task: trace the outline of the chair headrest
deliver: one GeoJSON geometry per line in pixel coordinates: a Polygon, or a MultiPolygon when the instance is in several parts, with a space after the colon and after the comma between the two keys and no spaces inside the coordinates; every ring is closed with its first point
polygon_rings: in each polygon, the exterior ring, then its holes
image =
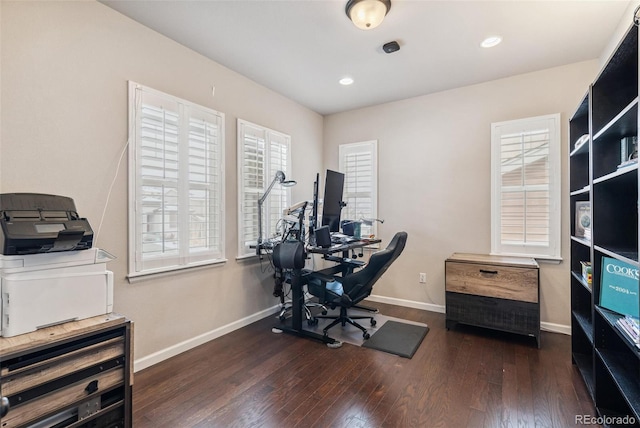
{"type": "Polygon", "coordinates": [[[286,241],[276,245],[273,251],[273,262],[276,267],[282,269],[302,269],[305,264],[306,255],[304,249],[304,243],[297,241],[286,241]]]}
{"type": "Polygon", "coordinates": [[[397,232],[386,248],[382,250],[372,254],[367,264],[362,270],[347,276],[341,281],[346,289],[353,284],[361,284],[366,289],[370,289],[373,285],[386,271],[389,267],[400,255],[404,249],[406,242],[408,236],[406,232],[397,232]]]}

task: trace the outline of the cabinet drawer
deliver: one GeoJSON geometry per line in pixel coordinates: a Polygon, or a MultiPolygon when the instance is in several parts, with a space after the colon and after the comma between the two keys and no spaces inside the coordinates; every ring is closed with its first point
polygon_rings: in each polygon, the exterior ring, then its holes
{"type": "Polygon", "coordinates": [[[536,303],[538,302],[538,269],[475,263],[467,263],[447,261],[445,270],[446,282],[446,291],[460,293],[505,299],[536,303]]]}
{"type": "Polygon", "coordinates": [[[125,355],[124,337],[119,337],[52,358],[15,370],[10,370],[4,366],[0,373],[2,380],[2,391],[4,396],[11,396],[43,384],[89,367],[125,355]]]}
{"type": "Polygon", "coordinates": [[[476,296],[446,292],[446,320],[482,327],[495,329],[520,334],[526,334],[538,337],[540,332],[539,308],[538,304],[519,301],[498,299],[490,297],[476,296]]]}
{"type": "Polygon", "coordinates": [[[79,381],[47,394],[29,401],[24,404],[12,405],[11,409],[7,415],[2,419],[2,428],[10,428],[22,426],[48,414],[54,412],[67,406],[78,405],[91,398],[103,393],[111,388],[115,387],[124,382],[124,371],[121,367],[104,372],[83,380],[79,381]]]}

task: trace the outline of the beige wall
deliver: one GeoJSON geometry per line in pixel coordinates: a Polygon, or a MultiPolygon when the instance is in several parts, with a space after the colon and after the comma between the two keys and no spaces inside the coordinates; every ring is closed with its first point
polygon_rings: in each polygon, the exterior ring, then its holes
{"type": "Polygon", "coordinates": [[[107,266],[115,273],[115,310],[136,321],[135,358],[139,359],[202,335],[210,338],[211,332],[277,304],[272,294],[273,282],[268,273],[262,273],[258,262],[237,262],[236,121],[238,117],[292,135],[293,175],[299,183],[293,190],[293,200],[310,198],[316,173],[322,166],[322,117],[275,93],[134,22],[105,6],[95,2],[19,2],[3,1],[1,19],[1,53],[2,149],[0,191],[50,193],[73,197],[80,215],[88,217],[96,233],[120,155],[127,140],[127,80],[131,80],[223,112],[226,116],[226,255],[229,260],[225,265],[129,284],[125,278],[127,271],[127,167],[126,156],[116,180],[97,245],[119,257],[107,266]],[[214,98],[211,93],[212,84],[216,89],[214,98]]]}
{"type": "MultiPolygon", "coordinates": [[[[567,171],[568,162],[567,123],[597,72],[598,62],[594,60],[429,95],[324,117],[324,158],[326,168],[337,168],[339,144],[377,139],[379,154],[379,202],[378,215],[386,221],[379,228],[380,237],[387,242],[396,231],[406,230],[409,235],[406,250],[375,287],[374,294],[384,298],[427,308],[444,306],[444,260],[454,252],[473,252],[486,253],[490,251],[490,124],[495,122],[561,112],[562,124],[562,213],[569,213],[567,171]],[[427,284],[418,284],[418,272],[427,272],[427,284]]],[[[569,264],[565,262],[560,264],[541,263],[541,319],[550,328],[570,326],[569,264]]],[[[565,214],[562,221],[562,254],[564,261],[569,259],[568,219],[565,214]]]]}

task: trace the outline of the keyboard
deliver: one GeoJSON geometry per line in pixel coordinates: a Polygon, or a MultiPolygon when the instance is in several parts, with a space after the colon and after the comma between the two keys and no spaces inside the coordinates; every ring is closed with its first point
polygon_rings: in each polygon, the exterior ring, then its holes
{"type": "Polygon", "coordinates": [[[333,244],[343,244],[357,241],[357,239],[352,236],[346,235],[339,233],[335,232],[331,234],[331,240],[333,244]]]}

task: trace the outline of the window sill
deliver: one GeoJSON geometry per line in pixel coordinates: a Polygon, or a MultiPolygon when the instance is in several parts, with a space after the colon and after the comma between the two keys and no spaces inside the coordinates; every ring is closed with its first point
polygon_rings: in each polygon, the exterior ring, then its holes
{"type": "Polygon", "coordinates": [[[247,261],[258,260],[258,256],[254,253],[250,254],[248,254],[237,256],[235,259],[236,261],[241,262],[247,261]]]}
{"type": "Polygon", "coordinates": [[[200,270],[218,265],[226,264],[227,259],[221,259],[210,262],[204,262],[181,267],[174,267],[162,269],[159,269],[152,271],[140,273],[131,273],[126,277],[129,283],[132,284],[148,280],[172,276],[187,271],[192,272],[198,270],[200,270]]]}
{"type": "Polygon", "coordinates": [[[555,264],[559,264],[564,260],[560,257],[547,256],[537,255],[526,254],[508,253],[503,253],[491,252],[490,254],[492,255],[510,257],[533,258],[540,263],[555,264]]]}

